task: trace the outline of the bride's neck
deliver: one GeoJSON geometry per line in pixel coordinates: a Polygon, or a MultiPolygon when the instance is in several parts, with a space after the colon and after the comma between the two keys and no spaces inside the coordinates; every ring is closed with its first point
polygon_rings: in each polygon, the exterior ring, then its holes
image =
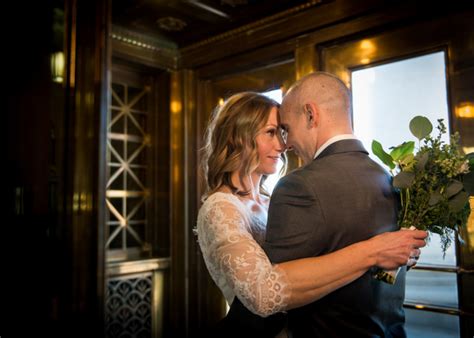
{"type": "Polygon", "coordinates": [[[233,185],[240,191],[248,192],[249,194],[244,197],[260,202],[260,183],[262,176],[256,173],[249,174],[244,176],[240,179],[238,171],[231,174],[231,180],[233,185]]]}

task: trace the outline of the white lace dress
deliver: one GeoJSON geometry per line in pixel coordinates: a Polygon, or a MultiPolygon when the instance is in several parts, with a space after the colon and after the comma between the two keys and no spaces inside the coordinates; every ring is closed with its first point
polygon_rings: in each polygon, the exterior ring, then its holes
{"type": "Polygon", "coordinates": [[[265,237],[266,221],[258,218],[235,196],[229,193],[217,192],[208,197],[200,209],[197,224],[198,241],[208,270],[214,281],[222,291],[229,305],[233,302],[235,295],[251,312],[264,317],[280,311],[285,310],[291,291],[285,272],[277,266],[272,265],[261,247],[265,237]]]}

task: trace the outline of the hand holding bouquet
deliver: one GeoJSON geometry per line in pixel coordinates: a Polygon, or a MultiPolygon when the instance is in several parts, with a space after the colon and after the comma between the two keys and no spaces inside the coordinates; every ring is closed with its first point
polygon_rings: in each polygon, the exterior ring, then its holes
{"type": "MultiPolygon", "coordinates": [[[[419,141],[418,149],[415,153],[415,142],[410,141],[391,148],[390,153],[385,152],[382,146],[378,141],[374,140],[372,144],[372,151],[383,163],[389,167],[393,177],[393,186],[399,190],[401,201],[401,208],[397,224],[402,228],[408,228],[412,227],[440,235],[443,255],[453,240],[453,235],[458,228],[466,225],[470,213],[468,188],[472,188],[472,184],[465,184],[467,177],[472,180],[472,169],[474,169],[474,157],[470,159],[461,152],[458,133],[452,134],[450,144],[446,144],[440,139],[447,131],[442,119],[438,120],[438,136],[434,137],[430,135],[433,129],[432,125],[426,117],[418,116],[410,120],[410,131],[419,141]]],[[[376,273],[375,277],[379,279],[393,284],[396,280],[394,275],[382,270],[376,273]]]]}

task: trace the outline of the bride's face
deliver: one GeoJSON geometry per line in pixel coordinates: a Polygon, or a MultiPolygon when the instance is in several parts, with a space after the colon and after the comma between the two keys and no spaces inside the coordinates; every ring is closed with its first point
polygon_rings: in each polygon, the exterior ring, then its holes
{"type": "Polygon", "coordinates": [[[277,108],[273,107],[270,112],[269,117],[265,125],[258,133],[256,137],[257,149],[259,164],[256,170],[257,173],[263,175],[268,175],[276,173],[278,164],[278,162],[282,160],[281,155],[285,150],[285,146],[281,139],[280,134],[277,108]]]}

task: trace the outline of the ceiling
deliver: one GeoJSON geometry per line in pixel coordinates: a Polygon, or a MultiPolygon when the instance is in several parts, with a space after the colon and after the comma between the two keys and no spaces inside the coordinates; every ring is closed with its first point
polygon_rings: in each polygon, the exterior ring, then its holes
{"type": "Polygon", "coordinates": [[[112,22],[115,27],[143,35],[160,41],[174,47],[181,48],[252,22],[271,16],[275,14],[303,4],[311,4],[315,1],[301,0],[173,0],[169,1],[159,0],[112,0],[112,22]]]}

